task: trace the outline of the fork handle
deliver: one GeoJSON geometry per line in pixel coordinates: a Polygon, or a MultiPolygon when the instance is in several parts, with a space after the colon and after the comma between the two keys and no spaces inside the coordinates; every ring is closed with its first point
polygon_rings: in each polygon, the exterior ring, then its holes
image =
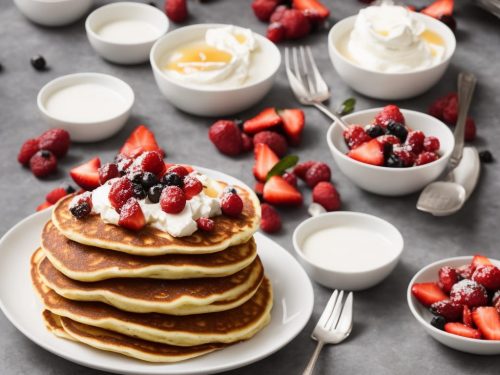
{"type": "Polygon", "coordinates": [[[333,112],[327,107],[321,103],[313,103],[314,106],[322,112],[333,120],[339,123],[345,131],[347,129],[349,125],[339,116],[333,112]]]}
{"type": "Polygon", "coordinates": [[[321,351],[324,345],[324,341],[319,340],[315,349],[315,350],[310,359],[307,366],[304,371],[302,375],[312,375],[318,358],[321,351]]]}

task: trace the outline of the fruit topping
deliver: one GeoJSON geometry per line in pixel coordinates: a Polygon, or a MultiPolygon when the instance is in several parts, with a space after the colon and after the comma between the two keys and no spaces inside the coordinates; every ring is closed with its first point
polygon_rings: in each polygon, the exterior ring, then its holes
{"type": "MultiPolygon", "coordinates": [[[[345,131],[344,129],[343,136],[345,141],[349,149],[353,149],[364,143],[368,141],[373,137],[366,133],[364,129],[361,125],[350,125],[345,131]]],[[[382,128],[379,126],[373,126],[375,127],[382,128]]]]}
{"type": "Polygon", "coordinates": [[[430,152],[435,152],[439,151],[440,147],[440,143],[439,139],[433,136],[427,136],[429,137],[425,137],[423,145],[424,146],[424,150],[430,152]]]}
{"type": "Polygon", "coordinates": [[[302,205],[302,194],[294,187],[287,182],[283,177],[279,176],[273,176],[264,184],[264,191],[263,196],[265,201],[272,204],[281,205],[302,205]]]}
{"type": "Polygon", "coordinates": [[[433,303],[430,307],[430,311],[434,314],[444,317],[448,321],[454,322],[462,319],[463,306],[447,299],[433,303]]]}
{"type": "Polygon", "coordinates": [[[268,233],[274,233],[280,230],[282,225],[280,216],[279,215],[275,208],[270,205],[264,202],[261,206],[261,221],[260,228],[264,231],[268,233]]]}
{"type": "MultiPolygon", "coordinates": [[[[408,131],[405,125],[402,123],[391,120],[389,120],[386,124],[388,132],[393,135],[397,137],[400,141],[401,142],[405,142],[408,135],[408,131]]],[[[422,139],[422,144],[423,142],[423,137],[422,139]]]]}
{"type": "Polygon", "coordinates": [[[175,214],[179,213],[184,210],[186,203],[186,199],[185,195],[183,191],[180,187],[173,185],[164,188],[161,194],[160,199],[160,205],[163,211],[170,214],[175,214]]]}
{"type": "Polygon", "coordinates": [[[140,125],[134,130],[121,148],[119,153],[124,155],[130,158],[136,158],[145,151],[158,151],[163,158],[164,153],[158,145],[155,138],[154,134],[144,125],[140,125]]]}
{"type": "Polygon", "coordinates": [[[113,163],[107,163],[103,165],[98,169],[99,182],[101,185],[103,184],[110,179],[120,177],[120,172],[119,172],[117,164],[113,163]]]}
{"type": "Polygon", "coordinates": [[[483,286],[476,282],[468,279],[464,279],[455,284],[452,288],[450,292],[450,299],[454,302],[471,307],[482,306],[486,305],[488,301],[488,296],[486,290],[483,286]]]}
{"type": "MultiPolygon", "coordinates": [[[[402,163],[403,167],[409,167],[413,165],[415,161],[415,156],[416,155],[411,152],[405,147],[398,146],[394,146],[393,151],[392,151],[394,155],[392,156],[396,156],[402,163]]],[[[387,159],[386,161],[386,165],[389,166],[387,162],[387,159]]]]}
{"type": "Polygon", "coordinates": [[[282,119],[278,114],[275,108],[269,107],[260,112],[259,114],[243,123],[243,129],[246,133],[250,134],[254,134],[266,130],[268,130],[282,123],[282,119]]]}
{"type": "Polygon", "coordinates": [[[466,326],[465,324],[456,322],[451,322],[453,323],[446,323],[444,327],[444,330],[449,333],[457,335],[468,338],[477,339],[481,339],[481,335],[479,331],[470,327],[466,326]]]}
{"type": "Polygon", "coordinates": [[[57,170],[57,160],[55,156],[51,151],[45,150],[40,150],[35,153],[30,159],[29,163],[31,171],[36,177],[41,178],[45,177],[51,174],[57,170]]]}
{"type": "Polygon", "coordinates": [[[192,169],[189,170],[187,166],[180,165],[178,164],[174,164],[176,165],[169,166],[167,169],[167,173],[175,173],[181,177],[182,178],[186,177],[191,171],[192,173],[192,169]]]}
{"type": "Polygon", "coordinates": [[[385,161],[385,166],[391,168],[401,168],[405,167],[405,163],[398,155],[394,154],[389,154],[385,161]]]}
{"type": "Polygon", "coordinates": [[[203,185],[199,179],[195,177],[187,176],[185,177],[184,178],[184,192],[187,200],[189,200],[203,191],[203,185]]]}
{"type": "Polygon", "coordinates": [[[418,166],[427,164],[432,162],[438,159],[440,157],[436,154],[437,153],[424,151],[420,154],[417,157],[415,161],[415,165],[418,166]]]}
{"type": "Polygon", "coordinates": [[[40,55],[34,55],[30,60],[30,62],[32,66],[35,70],[41,71],[45,70],[47,65],[44,57],[40,55]]]}
{"type": "Polygon", "coordinates": [[[64,157],[67,153],[70,145],[70,135],[66,130],[58,128],[53,128],[55,129],[50,129],[45,132],[38,138],[39,148],[50,151],[58,158],[64,157]]]}
{"type": "Polygon", "coordinates": [[[500,290],[499,290],[493,295],[492,300],[492,304],[497,310],[500,314],[500,290]]]}
{"type": "Polygon", "coordinates": [[[157,184],[152,186],[148,189],[147,194],[148,198],[151,203],[157,203],[160,201],[160,197],[164,187],[162,184],[157,184]]]}
{"type": "Polygon", "coordinates": [[[395,122],[404,125],[405,123],[405,119],[399,108],[395,105],[387,105],[377,114],[374,120],[374,125],[379,125],[385,128],[388,126],[389,121],[395,122]]]}
{"type": "Polygon", "coordinates": [[[451,289],[461,278],[459,274],[456,269],[448,266],[440,267],[438,274],[439,280],[438,284],[441,289],[446,293],[450,293],[451,289]]]}
{"type": "Polygon", "coordinates": [[[147,194],[144,188],[141,184],[133,183],[133,197],[140,200],[141,199],[145,199],[147,195],[147,194]]]}
{"type": "Polygon", "coordinates": [[[462,320],[465,325],[469,327],[473,328],[474,326],[472,318],[472,313],[470,309],[467,305],[463,305],[462,320]]]}
{"type": "Polygon", "coordinates": [[[500,289],[500,269],[493,265],[478,265],[475,269],[472,275],[471,279],[485,287],[487,289],[493,291],[500,289]]]}
{"type": "Polygon", "coordinates": [[[176,186],[180,188],[184,188],[184,183],[183,178],[180,177],[177,173],[173,172],[166,173],[162,180],[163,184],[167,186],[176,186]]]}
{"type": "Polygon", "coordinates": [[[202,217],[196,220],[196,221],[198,229],[205,232],[212,232],[215,228],[215,221],[209,218],[202,217]]]}
{"type": "Polygon", "coordinates": [[[148,172],[144,172],[142,175],[140,182],[144,189],[148,189],[153,186],[159,183],[159,181],[157,177],[154,173],[148,172]]]}
{"type": "Polygon", "coordinates": [[[137,231],[141,230],[146,224],[146,220],[139,203],[136,198],[129,198],[123,206],[121,207],[118,224],[123,227],[130,230],[137,231]]]}
{"type": "Polygon", "coordinates": [[[297,177],[303,180],[305,179],[306,172],[308,171],[310,167],[311,167],[318,162],[312,160],[310,161],[303,162],[298,164],[294,167],[293,172],[297,177]]]}
{"type": "Polygon", "coordinates": [[[242,151],[242,139],[240,130],[237,125],[235,121],[229,120],[219,120],[212,125],[209,130],[209,139],[216,147],[221,153],[232,156],[239,155],[242,151]]]}
{"type": "Polygon", "coordinates": [[[164,172],[165,166],[163,160],[161,156],[158,152],[152,151],[146,151],[140,156],[141,160],[140,164],[142,171],[146,172],[150,172],[158,176],[164,172]]]}
{"type": "Polygon", "coordinates": [[[472,318],[474,323],[485,339],[490,340],[500,340],[500,314],[495,307],[487,306],[479,307],[472,312],[472,318]]]}
{"type": "MultiPolygon", "coordinates": [[[[424,142],[426,138],[423,132],[421,131],[410,131],[407,135],[406,139],[405,144],[408,150],[418,155],[419,154],[423,151],[424,147],[424,142]]],[[[431,150],[426,150],[429,151],[431,150]]]]}
{"type": "Polygon", "coordinates": [[[181,23],[187,20],[189,15],[187,5],[187,0],[165,0],[165,12],[169,19],[176,23],[181,23]]]}
{"type": "Polygon", "coordinates": [[[117,165],[119,171],[122,175],[126,173],[127,170],[133,162],[133,159],[123,154],[119,154],[115,156],[114,160],[117,165]]]}
{"type": "Polygon", "coordinates": [[[74,198],[73,199],[69,207],[71,214],[78,219],[82,219],[90,214],[92,209],[92,196],[90,192],[86,192],[79,195],[74,198]]]}
{"type": "Polygon", "coordinates": [[[121,208],[128,200],[134,196],[134,188],[133,184],[129,178],[125,177],[121,177],[112,183],[108,196],[110,202],[117,212],[119,212],[121,208]]]}
{"type": "Polygon", "coordinates": [[[326,211],[334,211],[340,209],[341,203],[339,194],[335,188],[334,185],[329,182],[322,181],[317,184],[313,189],[312,194],[313,202],[320,204],[326,211]]]}
{"type": "Polygon", "coordinates": [[[73,168],[70,171],[70,175],[75,182],[80,187],[85,190],[92,190],[96,188],[100,185],[99,178],[99,169],[101,165],[100,158],[96,157],[83,164],[73,168]]]}
{"type": "Polygon", "coordinates": [[[221,210],[224,215],[232,217],[238,217],[242,213],[243,207],[243,201],[239,195],[231,192],[224,194],[220,200],[221,210]]]}
{"type": "Polygon", "coordinates": [[[476,267],[480,265],[493,265],[491,261],[485,256],[479,254],[475,254],[473,258],[471,264],[473,270],[475,270],[476,267]]]}
{"type": "Polygon", "coordinates": [[[304,177],[304,181],[310,188],[314,188],[319,182],[326,181],[330,181],[331,175],[331,171],[328,165],[322,162],[318,162],[311,166],[307,171],[304,177]]]}
{"type": "Polygon", "coordinates": [[[303,130],[305,126],[305,117],[304,112],[300,109],[285,109],[279,111],[279,115],[283,122],[283,128],[292,146],[296,146],[300,144],[303,130]]]}
{"type": "Polygon", "coordinates": [[[413,295],[425,306],[428,307],[437,302],[448,299],[448,297],[439,287],[436,283],[429,282],[425,283],[416,283],[413,285],[411,290],[413,295]]]}
{"type": "Polygon", "coordinates": [[[296,188],[297,186],[297,178],[294,173],[288,172],[284,172],[282,176],[288,183],[296,188]]]}
{"type": "Polygon", "coordinates": [[[254,135],[253,141],[254,145],[261,143],[266,144],[278,157],[282,157],[286,154],[288,147],[286,139],[280,134],[276,132],[270,131],[263,131],[258,133],[254,135]]]}
{"type": "Polygon", "coordinates": [[[431,320],[430,324],[436,328],[442,330],[444,330],[444,327],[446,323],[446,319],[444,317],[438,316],[434,316],[431,320]]]}
{"type": "Polygon", "coordinates": [[[29,139],[23,143],[18,154],[17,160],[23,165],[28,165],[30,160],[36,153],[40,149],[38,139],[29,139]]]}
{"type": "Polygon", "coordinates": [[[369,141],[362,144],[356,148],[349,151],[347,155],[352,158],[363,163],[379,166],[384,165],[384,153],[383,146],[377,139],[373,139],[369,141]]]}
{"type": "Polygon", "coordinates": [[[280,161],[278,157],[267,144],[261,143],[257,143],[255,146],[254,157],[255,155],[255,163],[253,169],[253,173],[256,179],[263,182],[266,181],[267,175],[270,170],[280,161]]]}
{"type": "MultiPolygon", "coordinates": [[[[385,131],[383,127],[379,125],[375,125],[371,124],[366,127],[365,131],[368,136],[372,138],[376,138],[380,136],[385,135],[385,131]]],[[[344,135],[345,133],[347,131],[344,131],[344,135]]],[[[352,148],[352,146],[349,147],[352,148]]],[[[357,125],[352,125],[355,126],[357,125]]],[[[344,137],[345,139],[345,134],[344,137]]]]}

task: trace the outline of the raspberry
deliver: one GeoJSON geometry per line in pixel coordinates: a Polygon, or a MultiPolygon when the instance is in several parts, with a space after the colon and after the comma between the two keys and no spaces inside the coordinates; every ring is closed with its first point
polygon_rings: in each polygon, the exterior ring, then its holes
{"type": "Polygon", "coordinates": [[[165,167],[163,160],[158,152],[152,151],[147,151],[140,156],[141,160],[141,166],[142,170],[146,172],[150,172],[156,175],[160,175],[164,171],[165,167]]]}
{"type": "Polygon", "coordinates": [[[285,181],[289,183],[291,185],[295,187],[297,187],[297,178],[295,175],[295,174],[289,172],[285,172],[282,176],[285,181]]]}
{"type": "Polygon", "coordinates": [[[266,35],[268,39],[275,43],[279,43],[285,40],[286,34],[286,32],[284,27],[281,23],[277,22],[272,22],[268,27],[266,35]]]}
{"type": "Polygon", "coordinates": [[[405,167],[409,167],[413,165],[415,161],[415,156],[414,154],[403,147],[402,147],[397,146],[393,148],[393,154],[399,158],[405,167]]]}
{"type": "Polygon", "coordinates": [[[263,143],[267,145],[280,157],[284,156],[286,154],[288,147],[286,139],[282,135],[272,131],[261,131],[254,136],[253,141],[254,145],[259,143],[263,143]]]}
{"type": "Polygon", "coordinates": [[[260,228],[264,231],[268,233],[274,233],[280,230],[282,225],[280,217],[278,213],[275,208],[270,205],[264,202],[261,206],[261,219],[260,228]]]}
{"type": "Polygon", "coordinates": [[[306,172],[315,164],[319,162],[316,161],[307,161],[305,162],[297,164],[293,170],[293,173],[299,178],[303,180],[305,179],[306,172]]]}
{"type": "Polygon", "coordinates": [[[453,98],[457,99],[457,93],[451,93],[447,95],[438,99],[434,102],[431,105],[428,110],[428,113],[433,116],[441,120],[445,120],[443,118],[443,113],[444,109],[447,105],[451,98],[453,98]]]}
{"type": "Polygon", "coordinates": [[[69,148],[70,142],[70,136],[68,132],[63,129],[55,128],[49,130],[45,132],[38,138],[39,144],[39,149],[49,150],[58,158],[65,156],[69,148]]]}
{"type": "Polygon", "coordinates": [[[188,15],[187,0],[165,0],[165,12],[168,18],[174,22],[179,23],[184,22],[188,17],[189,13],[188,15]]]}
{"type": "Polygon", "coordinates": [[[350,125],[343,133],[344,139],[349,149],[355,148],[361,144],[370,140],[371,138],[365,131],[361,125],[350,125]]]}
{"type": "Polygon", "coordinates": [[[199,229],[205,232],[212,232],[215,228],[215,223],[213,219],[207,218],[202,217],[196,220],[196,221],[198,228],[199,229]]]}
{"type": "Polygon", "coordinates": [[[186,203],[186,198],[184,193],[182,189],[177,186],[167,186],[162,192],[160,198],[160,205],[163,211],[170,214],[175,214],[179,213],[184,210],[186,203]]]}
{"type": "Polygon", "coordinates": [[[270,24],[280,22],[286,10],[288,9],[286,5],[279,5],[274,11],[271,16],[269,20],[270,24]]]}
{"type": "Polygon", "coordinates": [[[472,266],[473,265],[467,264],[469,265],[465,265],[458,267],[457,266],[457,271],[461,278],[468,279],[470,279],[474,270],[472,266]]]}
{"type": "Polygon", "coordinates": [[[259,20],[264,22],[268,22],[275,9],[278,5],[280,0],[254,0],[251,5],[255,15],[259,20]]]}
{"type": "Polygon", "coordinates": [[[340,209],[341,203],[339,194],[333,185],[329,182],[322,181],[318,183],[314,188],[312,192],[313,202],[317,203],[324,207],[328,211],[332,211],[340,209]]]}
{"type": "Polygon", "coordinates": [[[245,133],[242,132],[241,135],[242,150],[245,152],[247,152],[253,150],[254,147],[254,143],[252,138],[245,133]]]}
{"type": "Polygon", "coordinates": [[[122,177],[115,181],[112,185],[108,195],[109,200],[111,204],[115,209],[115,210],[119,211],[124,204],[134,195],[133,184],[127,177],[122,177]]]}
{"type": "Polygon", "coordinates": [[[18,154],[17,159],[20,163],[24,165],[28,165],[31,158],[39,149],[39,143],[37,139],[29,139],[23,143],[18,154]]]}
{"type": "Polygon", "coordinates": [[[125,174],[127,170],[133,162],[133,159],[123,154],[117,154],[114,160],[118,167],[118,169],[121,174],[125,174]]]}
{"type": "Polygon", "coordinates": [[[495,266],[491,265],[478,265],[472,275],[472,280],[482,285],[487,289],[493,291],[500,289],[500,269],[495,266]]]}
{"type": "Polygon", "coordinates": [[[460,279],[460,278],[459,274],[456,269],[448,266],[443,266],[445,267],[441,267],[438,273],[439,280],[438,284],[441,289],[446,293],[450,293],[451,289],[455,283],[456,284],[460,279]]]}
{"type": "Polygon", "coordinates": [[[62,187],[58,187],[50,191],[46,196],[46,201],[52,204],[54,204],[62,198],[69,194],[68,193],[66,189],[62,187]]]}
{"type": "Polygon", "coordinates": [[[286,39],[297,39],[305,36],[309,34],[311,30],[311,26],[309,21],[307,17],[300,11],[295,9],[288,9],[283,12],[280,22],[283,26],[285,30],[285,35],[286,39]]]}
{"type": "Polygon", "coordinates": [[[86,192],[73,198],[70,204],[69,209],[73,216],[74,216],[78,219],[82,219],[90,214],[92,209],[92,192],[86,192]]]}
{"type": "Polygon", "coordinates": [[[486,305],[488,301],[488,296],[486,290],[483,286],[476,282],[468,279],[464,279],[455,284],[452,288],[450,292],[450,299],[454,302],[471,307],[482,306],[486,305]]]}
{"type": "Polygon", "coordinates": [[[228,194],[224,194],[220,201],[222,213],[228,216],[232,217],[236,217],[240,215],[243,209],[243,202],[241,198],[240,198],[238,194],[230,193],[226,193],[228,194]]]}
{"type": "Polygon", "coordinates": [[[451,321],[453,322],[461,320],[463,309],[463,305],[453,302],[449,300],[441,300],[443,301],[436,302],[430,306],[430,310],[433,314],[443,316],[447,321],[451,321]]]}
{"type": "Polygon", "coordinates": [[[304,180],[309,187],[312,188],[322,181],[329,181],[331,177],[331,172],[329,166],[322,162],[318,162],[308,169],[305,175],[304,180]]]}
{"type": "Polygon", "coordinates": [[[29,163],[32,173],[37,177],[41,178],[46,176],[56,171],[57,167],[57,160],[55,156],[51,151],[45,150],[40,150],[32,156],[29,163]]]}
{"type": "Polygon", "coordinates": [[[455,125],[458,117],[458,97],[456,96],[451,96],[448,101],[445,107],[444,106],[442,117],[445,122],[451,125],[455,125]]]}
{"type": "Polygon", "coordinates": [[[387,105],[377,114],[374,120],[374,125],[379,125],[385,128],[390,120],[398,123],[405,124],[405,119],[399,108],[395,105],[387,105]]]}
{"type": "Polygon", "coordinates": [[[401,144],[400,143],[400,139],[393,135],[390,134],[386,135],[380,136],[376,138],[378,142],[382,144],[384,147],[386,144],[395,145],[393,146],[401,144]]]}
{"type": "Polygon", "coordinates": [[[106,163],[100,167],[98,171],[100,184],[102,185],[107,181],[113,178],[115,178],[120,177],[120,173],[117,164],[111,163],[106,163]]]}
{"type": "Polygon", "coordinates": [[[178,175],[179,177],[183,178],[189,174],[188,170],[183,166],[181,165],[174,165],[170,167],[169,167],[167,171],[167,175],[169,173],[174,173],[178,175]]]}
{"type": "Polygon", "coordinates": [[[212,125],[209,130],[209,138],[211,141],[221,153],[232,156],[240,154],[242,150],[242,144],[241,133],[239,129],[234,121],[226,120],[219,120],[212,125]]]}
{"type": "Polygon", "coordinates": [[[195,177],[187,176],[184,179],[184,188],[183,188],[186,199],[189,200],[193,197],[197,195],[203,190],[203,186],[199,179],[195,177]]]}
{"type": "Polygon", "coordinates": [[[130,198],[122,207],[120,211],[119,219],[118,224],[121,226],[130,230],[138,231],[142,229],[146,225],[146,221],[140,205],[136,198],[130,198]]]}
{"type": "Polygon", "coordinates": [[[438,159],[439,158],[437,154],[432,152],[428,152],[427,151],[423,152],[417,156],[415,163],[416,166],[424,165],[432,162],[438,159]]]}
{"type": "Polygon", "coordinates": [[[472,141],[475,139],[476,135],[476,128],[475,121],[470,117],[468,117],[466,121],[465,131],[465,135],[464,137],[465,141],[472,141]]]}
{"type": "Polygon", "coordinates": [[[424,144],[425,136],[423,132],[421,131],[410,131],[407,136],[405,143],[409,148],[408,151],[410,151],[417,155],[421,153],[424,148],[424,144]]]}
{"type": "Polygon", "coordinates": [[[437,152],[440,148],[440,142],[438,138],[433,136],[429,136],[424,139],[424,150],[430,152],[437,152]]]}

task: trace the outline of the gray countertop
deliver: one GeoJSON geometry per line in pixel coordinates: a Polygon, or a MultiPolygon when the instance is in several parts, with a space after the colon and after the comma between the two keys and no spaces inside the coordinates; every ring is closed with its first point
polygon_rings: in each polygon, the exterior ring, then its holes
{"type": "MultiPolygon", "coordinates": [[[[140,123],[148,124],[153,129],[170,160],[201,165],[224,171],[252,185],[252,154],[234,160],[217,153],[206,136],[211,119],[192,117],[173,108],[159,93],[148,65],[124,67],[107,63],[96,56],[86,39],[83,20],[67,27],[52,29],[39,27],[29,22],[19,13],[10,0],[0,0],[0,61],[5,68],[0,74],[0,167],[0,235],[34,211],[46,193],[64,180],[69,181],[68,168],[98,154],[103,160],[110,160],[131,130],[140,123]],[[41,182],[16,162],[17,149],[25,139],[39,134],[45,127],[36,106],[36,93],[46,82],[60,75],[87,71],[108,73],[126,80],[135,91],[136,99],[132,117],[123,131],[110,140],[93,144],[74,144],[61,164],[58,176],[41,182]],[[38,73],[30,67],[29,58],[38,53],[45,55],[51,70],[38,73]]],[[[480,252],[499,259],[499,215],[500,171],[497,163],[484,166],[478,188],[462,211],[450,217],[436,218],[415,210],[416,195],[399,198],[384,198],[361,191],[350,183],[336,168],[327,148],[325,137],[328,121],[315,109],[305,108],[307,122],[303,145],[294,151],[304,160],[315,159],[327,162],[333,168],[333,180],[342,197],[343,209],[370,213],[388,220],[398,227],[405,239],[405,250],[400,263],[390,277],[376,287],[355,295],[354,329],[350,338],[340,346],[324,348],[317,369],[320,374],[446,374],[471,373],[480,369],[482,374],[499,374],[500,356],[481,357],[465,354],[442,346],[425,333],[411,315],[406,303],[406,291],[410,278],[422,267],[438,259],[480,252]]],[[[477,74],[479,83],[472,108],[479,135],[474,145],[481,149],[490,149],[500,159],[500,137],[498,115],[500,104],[500,21],[467,1],[457,1],[458,48],[444,79],[426,95],[396,103],[402,107],[424,111],[435,98],[454,89],[458,70],[468,70],[477,74]]],[[[73,364],[42,349],[21,334],[0,314],[0,373],[6,375],[37,374],[97,374],[101,372],[73,364]]],[[[315,307],[311,321],[300,335],[282,350],[259,362],[232,372],[232,374],[299,374],[315,347],[309,335],[331,292],[315,283],[315,307]]],[[[202,4],[190,0],[191,16],[189,23],[208,22],[231,22],[265,34],[265,25],[257,21],[250,8],[250,0],[217,0],[202,4]]],[[[346,98],[354,95],[358,100],[357,109],[363,109],[386,104],[359,96],[342,83],[332,67],[326,49],[326,30],[299,42],[310,45],[321,69],[333,91],[332,108],[346,98]]],[[[275,85],[262,104],[240,115],[246,119],[264,106],[297,107],[289,89],[282,69],[275,85]]],[[[304,208],[285,210],[283,231],[272,238],[292,252],[292,230],[308,216],[304,208]]],[[[362,4],[355,0],[327,0],[334,21],[356,13],[362,4]]],[[[105,2],[96,0],[96,6],[105,2]]]]}

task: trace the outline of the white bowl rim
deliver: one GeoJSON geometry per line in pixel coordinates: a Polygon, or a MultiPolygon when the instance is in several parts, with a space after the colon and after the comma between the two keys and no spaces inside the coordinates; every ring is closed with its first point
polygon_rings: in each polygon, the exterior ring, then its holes
{"type": "MultiPolygon", "coordinates": [[[[115,119],[130,111],[135,101],[135,95],[133,90],[128,83],[114,76],[102,73],[86,72],[76,73],[60,76],[50,81],[43,86],[38,93],[37,98],[37,104],[40,111],[46,116],[66,124],[77,125],[90,125],[101,124],[115,119]],[[125,90],[129,92],[130,96],[130,100],[125,109],[118,114],[114,116],[106,118],[103,118],[97,121],[69,121],[56,117],[48,112],[43,102],[47,95],[46,91],[54,85],[66,80],[70,80],[76,78],[91,78],[91,77],[100,79],[101,81],[108,80],[114,81],[118,84],[123,86],[125,90]]],[[[116,91],[115,92],[126,100],[128,99],[116,91]]]]}
{"type": "MultiPolygon", "coordinates": [[[[125,46],[135,46],[146,45],[154,42],[163,36],[168,32],[170,26],[169,21],[164,12],[163,12],[157,8],[146,3],[126,2],[120,2],[110,3],[97,8],[88,15],[85,22],[85,29],[92,37],[99,41],[110,45],[125,46]],[[162,23],[162,27],[159,31],[158,36],[139,42],[127,42],[113,41],[103,38],[91,27],[90,23],[93,17],[95,17],[104,10],[112,8],[121,8],[119,7],[126,8],[126,7],[133,8],[140,8],[150,12],[160,14],[163,21],[162,23]]],[[[130,19],[134,19],[132,16],[130,19]]]]}
{"type": "MultiPolygon", "coordinates": [[[[79,2],[82,0],[30,0],[31,2],[36,3],[47,3],[45,4],[54,3],[68,3],[75,2],[79,2]]],[[[90,2],[94,0],[86,0],[90,2]]]]}
{"type": "Polygon", "coordinates": [[[312,266],[328,273],[343,275],[356,275],[374,272],[382,269],[401,257],[404,249],[404,239],[399,230],[392,224],[386,220],[374,215],[360,212],[346,211],[336,211],[332,212],[328,212],[315,216],[313,216],[301,222],[295,229],[292,237],[292,241],[295,252],[299,255],[299,257],[312,266]],[[397,250],[394,256],[388,261],[377,267],[361,271],[342,271],[324,267],[312,262],[306,257],[298,243],[298,233],[307,225],[313,221],[318,220],[327,216],[345,217],[350,216],[356,218],[362,217],[371,220],[376,221],[388,227],[394,231],[401,243],[401,245],[394,243],[394,248],[397,250]]]}
{"type": "MultiPolygon", "coordinates": [[[[432,268],[439,266],[444,266],[453,261],[459,261],[463,260],[465,264],[470,263],[474,255],[469,255],[467,256],[452,257],[436,261],[422,268],[413,276],[408,285],[407,292],[407,303],[412,314],[418,322],[429,327],[433,331],[448,337],[463,341],[468,343],[488,345],[500,345],[500,340],[473,339],[449,333],[443,330],[441,330],[433,326],[422,317],[417,311],[414,305],[412,298],[411,288],[418,278],[425,272],[432,268]]],[[[489,259],[498,264],[500,261],[490,257],[489,259]]],[[[436,282],[437,280],[437,274],[436,276],[436,282]]]]}
{"type": "MultiPolygon", "coordinates": [[[[446,28],[444,32],[448,34],[453,42],[451,46],[446,47],[450,49],[447,53],[447,57],[437,64],[429,67],[420,68],[407,72],[381,72],[376,70],[363,67],[351,61],[342,55],[338,50],[336,45],[332,41],[334,35],[340,27],[342,25],[355,19],[358,15],[352,15],[341,20],[333,25],[328,34],[327,40],[328,42],[328,47],[332,49],[336,56],[340,58],[344,62],[356,68],[369,73],[378,74],[392,78],[399,76],[406,76],[415,75],[420,73],[429,71],[449,63],[455,52],[456,48],[456,38],[454,34],[447,26],[443,24],[446,28]]],[[[412,14],[417,17],[421,17],[428,20],[430,22],[438,23],[442,24],[442,22],[434,18],[418,12],[413,12],[412,14]]]]}
{"type": "Polygon", "coordinates": [[[213,85],[201,86],[193,86],[181,81],[173,79],[164,73],[158,66],[154,58],[156,51],[166,38],[173,38],[177,34],[188,32],[193,29],[200,28],[209,28],[229,26],[244,28],[241,26],[219,23],[199,23],[186,26],[174,30],[163,36],[157,40],[151,49],[150,56],[150,62],[154,71],[172,84],[191,90],[202,92],[225,92],[230,93],[254,87],[269,79],[271,77],[278,71],[281,65],[281,53],[278,47],[272,42],[260,34],[250,29],[255,37],[258,39],[259,43],[268,43],[277,55],[278,59],[275,69],[256,81],[249,84],[245,84],[232,88],[220,88],[213,85]]]}
{"type": "MultiPolygon", "coordinates": [[[[448,126],[432,116],[422,112],[400,108],[402,113],[408,113],[429,118],[438,123],[443,127],[446,128],[450,135],[453,142],[453,146],[433,162],[418,166],[414,166],[403,168],[392,168],[384,166],[378,166],[365,163],[356,160],[349,157],[338,149],[333,142],[333,130],[335,126],[339,126],[336,121],[332,123],[327,131],[327,143],[331,150],[333,150],[344,159],[371,169],[377,170],[381,170],[381,168],[389,173],[403,173],[410,170],[413,171],[428,168],[440,161],[448,158],[451,154],[455,143],[454,136],[448,126]]],[[[368,113],[381,111],[384,107],[377,107],[379,108],[374,108],[357,111],[342,117],[343,119],[348,122],[349,118],[359,115],[363,115],[368,113]]]]}

